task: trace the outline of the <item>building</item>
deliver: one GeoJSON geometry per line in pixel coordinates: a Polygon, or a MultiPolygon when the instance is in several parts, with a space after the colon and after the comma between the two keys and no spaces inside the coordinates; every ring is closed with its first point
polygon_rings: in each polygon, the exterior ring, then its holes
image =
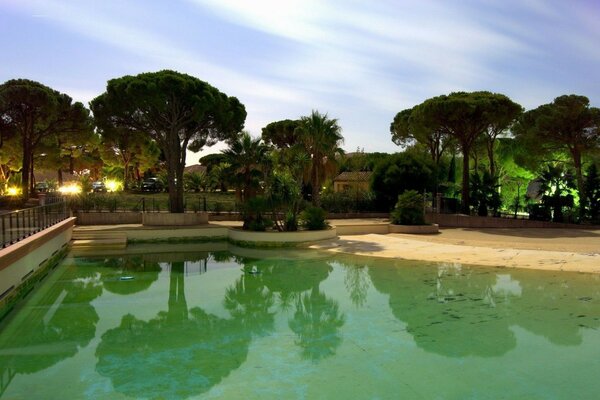
{"type": "Polygon", "coordinates": [[[368,191],[372,172],[368,171],[346,171],[338,175],[333,181],[334,185],[334,192],[340,192],[349,191],[353,192],[358,191],[368,191]]]}

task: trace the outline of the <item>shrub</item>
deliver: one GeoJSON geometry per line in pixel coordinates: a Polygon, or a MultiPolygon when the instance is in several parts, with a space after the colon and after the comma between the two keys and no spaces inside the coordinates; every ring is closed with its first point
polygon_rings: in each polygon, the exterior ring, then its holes
{"type": "Polygon", "coordinates": [[[308,230],[321,230],[325,229],[329,226],[326,221],[327,212],[323,209],[319,207],[309,206],[300,214],[300,220],[302,221],[302,225],[308,230]]]}
{"type": "Polygon", "coordinates": [[[298,229],[298,221],[297,216],[294,212],[290,211],[287,211],[285,215],[284,222],[284,230],[287,231],[297,231],[298,229]]]}
{"type": "Polygon", "coordinates": [[[353,192],[329,192],[322,194],[321,201],[321,206],[326,210],[330,212],[339,213],[359,212],[376,210],[373,191],[363,191],[353,192]]]}
{"type": "Polygon", "coordinates": [[[105,200],[107,210],[112,213],[116,212],[118,207],[118,197],[113,195],[111,196],[107,196],[105,200]]]}
{"type": "Polygon", "coordinates": [[[495,177],[491,176],[488,171],[485,171],[481,174],[477,173],[471,174],[470,193],[471,204],[479,216],[488,216],[488,209],[492,209],[495,216],[498,209],[501,205],[501,197],[498,191],[499,186],[495,177]]]}
{"type": "Polygon", "coordinates": [[[223,210],[223,203],[222,203],[218,201],[214,203],[213,211],[214,211],[216,215],[220,215],[220,214],[223,210]]]}
{"type": "Polygon", "coordinates": [[[244,230],[257,231],[264,231],[273,225],[272,221],[264,216],[268,209],[267,201],[262,196],[257,196],[248,199],[242,206],[243,228],[244,230]]]}
{"type": "Polygon", "coordinates": [[[387,158],[380,161],[376,166],[373,172],[371,186],[375,196],[376,208],[381,211],[389,211],[393,206],[399,194],[407,190],[414,190],[421,192],[424,190],[431,190],[434,188],[435,174],[435,167],[432,161],[426,157],[412,152],[406,152],[402,153],[394,154],[387,158]]]}
{"type": "Polygon", "coordinates": [[[398,200],[393,211],[391,213],[391,222],[394,224],[409,225],[424,225],[425,223],[423,204],[423,196],[414,190],[408,190],[398,196],[398,200]]]}

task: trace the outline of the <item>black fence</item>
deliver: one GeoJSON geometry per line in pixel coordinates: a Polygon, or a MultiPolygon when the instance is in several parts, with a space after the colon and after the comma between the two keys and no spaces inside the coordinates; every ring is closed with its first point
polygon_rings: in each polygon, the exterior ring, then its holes
{"type": "Polygon", "coordinates": [[[64,201],[57,201],[50,204],[6,213],[0,215],[0,241],[2,248],[4,248],[68,218],[70,214],[67,205],[64,201]]]}

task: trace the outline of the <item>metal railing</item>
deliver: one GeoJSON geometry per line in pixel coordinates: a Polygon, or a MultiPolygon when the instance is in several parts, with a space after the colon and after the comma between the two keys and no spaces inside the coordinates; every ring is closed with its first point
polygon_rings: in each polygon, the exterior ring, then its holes
{"type": "Polygon", "coordinates": [[[68,218],[70,214],[65,201],[61,201],[41,206],[24,209],[6,213],[0,215],[0,239],[1,247],[4,248],[36,233],[68,218]]]}

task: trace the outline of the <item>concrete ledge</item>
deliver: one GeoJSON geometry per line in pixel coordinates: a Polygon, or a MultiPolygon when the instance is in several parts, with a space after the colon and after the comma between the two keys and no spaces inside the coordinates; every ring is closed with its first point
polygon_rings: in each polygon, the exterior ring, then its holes
{"type": "Polygon", "coordinates": [[[352,235],[375,234],[388,234],[388,224],[383,224],[379,223],[377,224],[361,224],[343,225],[339,225],[339,224],[335,226],[337,230],[338,235],[352,235]]]}
{"type": "Polygon", "coordinates": [[[417,234],[432,234],[439,233],[439,227],[437,224],[425,225],[402,225],[388,224],[389,232],[390,233],[417,234]]]}
{"type": "MultiPolygon", "coordinates": [[[[33,235],[3,249],[0,249],[0,272],[13,264],[36,253],[42,246],[60,236],[64,236],[63,242],[58,245],[48,253],[39,250],[40,256],[40,261],[56,250],[61,248],[64,244],[70,242],[72,235],[72,229],[75,222],[75,218],[69,218],[56,224],[33,235]]],[[[0,282],[4,283],[4,279],[0,279],[0,282]]],[[[2,293],[2,289],[0,286],[0,293],[2,293]]]]}
{"type": "Polygon", "coordinates": [[[52,226],[0,251],[0,319],[9,312],[16,303],[27,295],[37,282],[44,278],[49,268],[55,266],[66,253],[72,233],[75,218],[69,218],[52,226]]]}
{"type": "Polygon", "coordinates": [[[523,219],[472,216],[459,214],[448,214],[426,213],[425,217],[426,223],[436,223],[444,228],[448,227],[469,228],[553,228],[576,229],[598,229],[598,226],[561,223],[523,219]]]}
{"type": "Polygon", "coordinates": [[[208,213],[204,212],[192,213],[155,213],[142,213],[142,224],[146,226],[186,226],[203,225],[208,224],[208,213]]]}
{"type": "Polygon", "coordinates": [[[127,237],[128,242],[174,242],[197,241],[211,241],[226,240],[228,237],[228,227],[217,227],[207,226],[205,227],[193,227],[185,228],[163,229],[133,229],[124,231],[127,237]]]}
{"type": "Polygon", "coordinates": [[[128,224],[142,224],[142,213],[138,212],[116,212],[112,213],[108,212],[76,212],[77,221],[77,225],[105,225],[128,224]]]}
{"type": "Polygon", "coordinates": [[[337,232],[336,228],[331,228],[326,230],[314,231],[279,232],[262,232],[246,231],[239,229],[229,228],[229,239],[235,243],[245,245],[272,246],[272,245],[281,246],[305,243],[309,243],[329,239],[333,239],[337,237],[337,232]]]}

